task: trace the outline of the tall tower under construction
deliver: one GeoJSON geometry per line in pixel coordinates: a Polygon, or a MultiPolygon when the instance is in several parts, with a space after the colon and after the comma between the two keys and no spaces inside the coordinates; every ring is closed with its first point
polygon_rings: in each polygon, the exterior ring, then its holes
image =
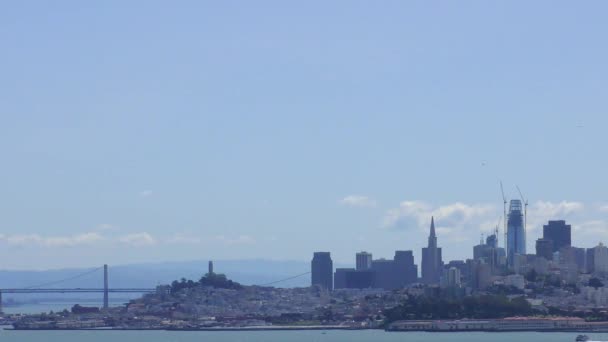
{"type": "Polygon", "coordinates": [[[524,225],[524,217],[522,209],[522,202],[519,200],[512,200],[510,201],[507,225],[507,258],[509,267],[513,267],[515,262],[515,255],[522,255],[526,254],[526,248],[525,243],[526,239],[524,225]]]}

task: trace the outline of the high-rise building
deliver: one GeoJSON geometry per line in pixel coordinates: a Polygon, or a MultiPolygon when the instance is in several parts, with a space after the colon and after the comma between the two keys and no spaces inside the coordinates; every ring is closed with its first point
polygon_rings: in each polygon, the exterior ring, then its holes
{"type": "Polygon", "coordinates": [[[422,269],[422,281],[427,284],[437,284],[439,283],[442,271],[442,249],[437,247],[437,239],[434,222],[434,218],[432,216],[431,220],[430,233],[428,239],[428,246],[422,249],[422,259],[421,263],[422,269]]]}
{"type": "Polygon", "coordinates": [[[522,202],[519,200],[511,200],[509,210],[507,225],[507,259],[509,267],[513,267],[515,259],[515,255],[526,255],[526,240],[522,208],[522,202]]]}
{"type": "Polygon", "coordinates": [[[312,259],[311,264],[311,282],[313,286],[316,285],[328,290],[333,290],[333,262],[329,252],[315,252],[312,259]]]}
{"type": "Polygon", "coordinates": [[[557,220],[555,221],[548,221],[548,224],[543,226],[543,239],[547,239],[553,241],[553,248],[552,252],[556,252],[565,247],[571,246],[571,225],[567,225],[564,220],[557,220]]]}
{"type": "Polygon", "coordinates": [[[379,288],[389,290],[396,288],[395,273],[395,265],[393,260],[389,260],[382,258],[373,260],[371,270],[375,273],[374,286],[375,288],[379,288]]]}
{"type": "Polygon", "coordinates": [[[594,272],[601,274],[608,274],[608,248],[601,243],[594,248],[594,272]]]}
{"type": "Polygon", "coordinates": [[[483,259],[484,262],[489,265],[492,270],[492,274],[496,274],[500,273],[505,263],[505,249],[498,247],[498,239],[495,233],[486,238],[485,245],[482,239],[477,246],[473,246],[473,260],[479,260],[483,259]]]}
{"type": "Polygon", "coordinates": [[[472,287],[477,290],[485,288],[491,284],[491,269],[490,265],[486,264],[482,260],[472,261],[472,287]]]}
{"type": "Polygon", "coordinates": [[[541,239],[536,240],[536,256],[545,258],[545,259],[549,261],[553,259],[553,241],[549,239],[543,239],[545,238],[541,239]]]}
{"type": "Polygon", "coordinates": [[[417,282],[417,265],[414,264],[413,251],[396,251],[393,260],[382,259],[372,260],[371,254],[363,252],[357,254],[357,269],[351,268],[337,268],[334,277],[334,289],[349,288],[376,288],[388,290],[403,288],[410,284],[417,282]],[[371,263],[371,267],[360,269],[365,265],[367,260],[371,263]]]}
{"type": "Polygon", "coordinates": [[[334,279],[334,289],[354,288],[358,289],[373,288],[375,287],[375,272],[371,270],[358,270],[351,268],[337,268],[335,272],[334,279]]]}
{"type": "Polygon", "coordinates": [[[459,269],[455,267],[450,267],[447,271],[447,286],[450,287],[460,287],[461,285],[461,274],[460,269],[459,269]]]}
{"type": "Polygon", "coordinates": [[[370,253],[364,252],[360,252],[356,254],[356,269],[359,270],[366,270],[371,268],[372,260],[372,254],[370,253]]]}
{"type": "Polygon", "coordinates": [[[394,260],[394,264],[396,279],[396,287],[401,288],[413,283],[416,283],[418,279],[418,268],[414,261],[413,251],[409,250],[407,251],[395,251],[394,260]]]}
{"type": "Polygon", "coordinates": [[[581,272],[585,272],[585,264],[586,254],[584,248],[580,248],[569,246],[565,246],[560,249],[558,253],[559,257],[559,263],[565,265],[576,265],[576,269],[581,272]]]}
{"type": "Polygon", "coordinates": [[[504,259],[505,255],[504,248],[498,247],[498,242],[496,234],[492,234],[486,238],[485,245],[482,238],[479,245],[474,246],[473,251],[474,256],[474,260],[483,259],[485,263],[489,264],[492,270],[492,273],[495,274],[500,271],[502,265],[504,265],[504,259]]]}
{"type": "Polygon", "coordinates": [[[486,245],[487,245],[493,248],[498,248],[498,238],[496,234],[492,234],[486,238],[486,245]]]}
{"type": "Polygon", "coordinates": [[[595,261],[594,263],[595,249],[593,248],[587,248],[586,250],[585,267],[585,271],[590,274],[594,273],[595,269],[595,261]]]}
{"type": "Polygon", "coordinates": [[[575,261],[580,272],[585,272],[586,258],[585,248],[572,247],[574,249],[575,261]]]}

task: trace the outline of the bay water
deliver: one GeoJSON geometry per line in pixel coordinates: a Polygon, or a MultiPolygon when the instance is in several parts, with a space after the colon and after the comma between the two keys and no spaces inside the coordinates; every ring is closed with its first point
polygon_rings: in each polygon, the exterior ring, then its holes
{"type": "MultiPolygon", "coordinates": [[[[529,332],[507,333],[492,333],[470,332],[452,333],[388,332],[376,330],[354,331],[273,331],[216,332],[168,331],[110,331],[106,330],[92,331],[22,331],[0,330],[0,342],[28,342],[49,341],[72,342],[134,342],[138,341],[153,342],[200,342],[204,341],[215,342],[375,342],[441,342],[445,341],[462,342],[574,342],[577,333],[543,333],[529,332]]],[[[595,341],[608,341],[608,334],[588,334],[595,341]]]]}

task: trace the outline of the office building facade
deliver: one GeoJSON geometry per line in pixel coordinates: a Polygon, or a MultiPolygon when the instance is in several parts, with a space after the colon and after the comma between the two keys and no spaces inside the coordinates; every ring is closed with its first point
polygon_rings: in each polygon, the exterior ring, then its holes
{"type": "Polygon", "coordinates": [[[587,248],[586,250],[585,267],[585,271],[590,274],[594,273],[595,269],[595,249],[593,248],[587,248]]]}
{"type": "Polygon", "coordinates": [[[601,243],[594,248],[594,272],[603,275],[608,275],[608,248],[601,243]]]}
{"type": "Polygon", "coordinates": [[[543,226],[543,239],[551,240],[553,243],[553,252],[556,252],[565,247],[571,247],[571,225],[567,225],[564,220],[556,220],[554,221],[549,221],[548,224],[543,226]]]}
{"type": "Polygon", "coordinates": [[[372,254],[370,253],[364,252],[360,252],[356,254],[356,269],[359,270],[367,270],[371,268],[372,260],[372,254]]]}
{"type": "MultiPolygon", "coordinates": [[[[372,260],[371,254],[367,253],[372,265],[368,268],[340,268],[335,270],[334,281],[335,289],[350,288],[355,288],[359,289],[368,288],[373,288],[389,290],[403,288],[413,283],[417,282],[417,265],[414,264],[413,251],[396,251],[393,260],[382,259],[372,260]]],[[[357,253],[356,259],[359,267],[359,261],[362,261],[361,253],[357,253]]]]}
{"type": "Polygon", "coordinates": [[[329,252],[315,252],[312,259],[311,264],[311,283],[314,287],[316,285],[321,287],[330,291],[333,290],[333,262],[331,256],[329,252]]]}
{"type": "Polygon", "coordinates": [[[548,239],[538,239],[536,242],[536,256],[538,257],[542,257],[549,261],[553,260],[553,241],[548,239]]]}

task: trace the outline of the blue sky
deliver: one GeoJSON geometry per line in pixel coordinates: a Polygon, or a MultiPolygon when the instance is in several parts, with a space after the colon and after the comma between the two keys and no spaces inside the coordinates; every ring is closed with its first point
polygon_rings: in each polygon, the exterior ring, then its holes
{"type": "Polygon", "coordinates": [[[280,1],[99,1],[6,1],[0,7],[0,145],[2,190],[0,194],[0,256],[3,268],[49,268],[166,260],[258,258],[309,260],[314,250],[330,250],[338,262],[352,262],[356,251],[366,249],[378,257],[391,257],[395,249],[414,249],[418,263],[431,215],[436,215],[440,245],[448,258],[470,258],[473,244],[497,222],[502,210],[498,180],[503,179],[508,197],[516,197],[516,183],[530,200],[529,247],[547,219],[565,218],[575,226],[574,243],[589,248],[608,236],[606,167],[608,87],[607,3],[598,0],[581,3],[561,1],[492,1],[445,2],[423,1],[309,1],[300,3],[280,1]]]}

